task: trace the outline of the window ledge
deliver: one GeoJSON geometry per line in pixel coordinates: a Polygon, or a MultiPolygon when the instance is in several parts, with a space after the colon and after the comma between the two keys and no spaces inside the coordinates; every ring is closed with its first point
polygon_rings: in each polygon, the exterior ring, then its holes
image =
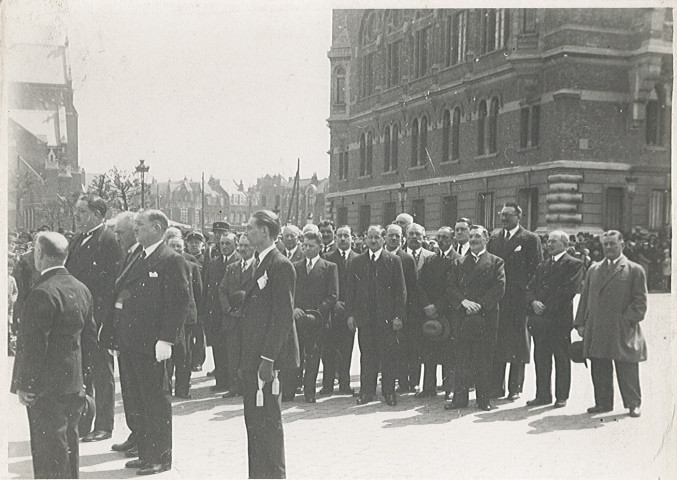
{"type": "Polygon", "coordinates": [[[534,146],[522,147],[518,148],[518,152],[527,152],[534,151],[539,149],[539,146],[538,145],[534,146]]]}
{"type": "Polygon", "coordinates": [[[495,153],[492,153],[480,155],[475,156],[475,160],[481,160],[485,159],[494,158],[498,156],[498,152],[493,152],[495,153]]]}
{"type": "Polygon", "coordinates": [[[454,160],[448,160],[441,162],[440,161],[440,165],[445,165],[458,164],[460,161],[460,159],[456,159],[454,160]]]}
{"type": "Polygon", "coordinates": [[[644,145],[644,150],[648,151],[657,152],[663,152],[667,151],[667,148],[663,146],[648,145],[644,145]]]}
{"type": "Polygon", "coordinates": [[[362,179],[370,179],[372,176],[372,174],[365,174],[367,175],[363,175],[356,177],[359,179],[357,180],[362,179]]]}
{"type": "Polygon", "coordinates": [[[390,171],[385,171],[380,175],[385,176],[389,176],[397,174],[397,170],[388,170],[390,171]]]}
{"type": "Polygon", "coordinates": [[[409,167],[409,169],[410,171],[415,170],[421,170],[425,169],[425,164],[421,165],[413,166],[409,167]]]}

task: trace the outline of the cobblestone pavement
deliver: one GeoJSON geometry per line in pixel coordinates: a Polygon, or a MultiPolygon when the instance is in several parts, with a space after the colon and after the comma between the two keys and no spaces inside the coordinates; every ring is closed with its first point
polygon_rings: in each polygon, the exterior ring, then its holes
{"type": "MultiPolygon", "coordinates": [[[[674,372],[674,304],[668,294],[651,294],[649,301],[649,314],[643,325],[649,348],[649,360],[639,367],[643,393],[642,418],[629,418],[616,391],[616,409],[609,414],[591,416],[584,411],[593,403],[590,375],[583,364],[574,364],[571,398],[566,408],[528,407],[524,403],[535,395],[533,363],[528,366],[524,394],[517,402],[497,401],[498,410],[484,413],[472,408],[456,412],[443,411],[443,396],[421,401],[409,394],[401,396],[399,406],[392,408],[380,402],[358,407],[354,399],[346,396],[318,397],[318,404],[309,405],[299,401],[283,404],[286,444],[287,474],[288,478],[478,478],[497,479],[526,478],[606,478],[610,479],[675,478],[675,440],[674,416],[675,383],[674,372]]],[[[209,364],[193,379],[193,401],[174,400],[174,461],[172,470],[161,474],[157,478],[247,478],[246,441],[241,399],[223,399],[208,390],[214,381],[204,375],[213,366],[209,364]]],[[[125,457],[110,450],[111,443],[125,440],[128,433],[124,420],[119,389],[116,404],[116,427],[112,441],[81,444],[81,478],[127,478],[135,476],[135,471],[124,469],[125,457]]],[[[9,478],[32,478],[27,417],[15,396],[10,395],[7,405],[6,432],[9,478]]],[[[353,362],[353,387],[359,387],[357,350],[353,362]]]]}

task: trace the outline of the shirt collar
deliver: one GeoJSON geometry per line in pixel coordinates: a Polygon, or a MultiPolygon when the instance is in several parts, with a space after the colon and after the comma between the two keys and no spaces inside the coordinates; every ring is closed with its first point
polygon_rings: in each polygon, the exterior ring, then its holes
{"type": "MultiPolygon", "coordinates": [[[[510,237],[512,240],[512,237],[516,234],[519,229],[520,225],[518,224],[516,227],[511,230],[507,231],[510,233],[510,237]]],[[[505,229],[504,230],[505,232],[505,229]]]]}
{"type": "Polygon", "coordinates": [[[224,255],[223,254],[224,263],[228,263],[231,258],[232,258],[235,253],[235,251],[228,256],[224,255]]]}
{"type": "Polygon", "coordinates": [[[624,257],[624,255],[620,255],[619,257],[614,260],[610,260],[607,258],[605,258],[605,261],[611,266],[616,266],[618,263],[620,259],[624,257]]]}
{"type": "Polygon", "coordinates": [[[96,230],[104,226],[104,223],[101,223],[91,229],[87,232],[86,231],[85,235],[89,236],[93,234],[96,230]]]}
{"type": "Polygon", "coordinates": [[[159,245],[163,243],[163,241],[161,240],[154,244],[153,244],[146,248],[144,248],[145,256],[147,259],[159,246],[159,245]]]}
{"type": "Polygon", "coordinates": [[[566,252],[567,251],[564,251],[552,257],[553,261],[553,262],[557,262],[566,252]]]}
{"type": "Polygon", "coordinates": [[[421,250],[419,247],[419,249],[415,249],[407,248],[408,252],[409,253],[413,256],[415,256],[417,252],[421,250]]]}
{"type": "Polygon", "coordinates": [[[64,268],[64,266],[62,265],[59,265],[51,267],[45,269],[42,271],[41,272],[41,276],[44,276],[47,272],[58,269],[64,268]]]}
{"type": "Polygon", "coordinates": [[[375,252],[370,251],[372,250],[368,250],[370,260],[373,256],[374,260],[378,260],[382,254],[383,248],[382,248],[375,252]]]}
{"type": "Polygon", "coordinates": [[[486,248],[480,252],[480,253],[476,255],[471,251],[471,255],[476,258],[478,258],[482,256],[486,251],[486,248]]]}
{"type": "Polygon", "coordinates": [[[288,252],[289,256],[293,256],[298,248],[298,243],[293,249],[289,250],[287,249],[286,251],[288,252]]]}
{"type": "Polygon", "coordinates": [[[132,245],[132,246],[127,249],[127,252],[130,254],[136,251],[139,245],[140,245],[139,242],[137,242],[132,245]]]}
{"type": "Polygon", "coordinates": [[[445,257],[449,257],[450,256],[452,251],[454,251],[454,248],[452,244],[447,251],[443,252],[443,254],[445,257]]]}
{"type": "Polygon", "coordinates": [[[275,243],[273,243],[273,244],[259,253],[259,260],[258,258],[259,265],[260,265],[268,254],[270,252],[276,247],[275,243]]]}

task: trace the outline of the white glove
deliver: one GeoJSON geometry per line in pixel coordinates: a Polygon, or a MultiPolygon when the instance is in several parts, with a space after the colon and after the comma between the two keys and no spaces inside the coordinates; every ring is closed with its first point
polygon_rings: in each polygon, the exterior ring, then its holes
{"type": "Polygon", "coordinates": [[[118,357],[120,353],[118,350],[116,350],[108,349],[108,353],[113,356],[118,357]]]}
{"type": "Polygon", "coordinates": [[[156,361],[161,362],[170,358],[172,353],[172,346],[171,344],[161,340],[158,340],[155,347],[156,361]]]}

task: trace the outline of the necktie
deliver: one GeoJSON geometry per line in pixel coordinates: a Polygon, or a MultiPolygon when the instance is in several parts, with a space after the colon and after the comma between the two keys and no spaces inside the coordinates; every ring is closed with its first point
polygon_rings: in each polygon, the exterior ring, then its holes
{"type": "Polygon", "coordinates": [[[247,262],[244,260],[242,260],[241,265],[241,269],[243,274],[244,273],[246,269],[247,262]]]}
{"type": "Polygon", "coordinates": [[[511,235],[510,231],[506,230],[505,231],[505,237],[506,241],[510,240],[511,236],[511,235]]]}
{"type": "Polygon", "coordinates": [[[254,271],[255,273],[258,267],[260,262],[259,261],[259,257],[258,252],[255,252],[255,255],[253,263],[254,267],[254,271]]]}
{"type": "Polygon", "coordinates": [[[287,258],[291,258],[292,256],[292,252],[289,250],[287,250],[287,258]]]}
{"type": "Polygon", "coordinates": [[[341,256],[344,263],[346,260],[346,252],[342,250],[341,252],[341,256]]]}
{"type": "Polygon", "coordinates": [[[473,255],[473,259],[475,264],[477,264],[478,260],[479,262],[479,257],[475,255],[473,255]]]}
{"type": "Polygon", "coordinates": [[[312,260],[309,259],[307,262],[307,264],[306,268],[308,275],[312,269],[313,263],[312,265],[312,260]]]}
{"type": "Polygon", "coordinates": [[[460,256],[462,253],[462,244],[459,243],[458,246],[457,252],[460,256]]]}
{"type": "Polygon", "coordinates": [[[139,260],[141,260],[145,259],[147,255],[145,249],[144,250],[143,249],[139,255],[139,260]]]}
{"type": "Polygon", "coordinates": [[[418,249],[418,250],[414,252],[414,258],[416,263],[418,263],[420,255],[421,249],[418,249]]]}

